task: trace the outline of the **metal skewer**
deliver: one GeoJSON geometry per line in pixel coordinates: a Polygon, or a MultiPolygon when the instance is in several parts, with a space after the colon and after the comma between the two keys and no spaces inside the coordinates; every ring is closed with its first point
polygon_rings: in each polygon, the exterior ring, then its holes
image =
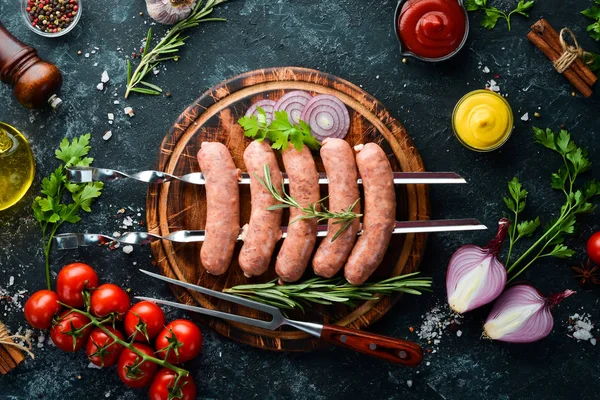
{"type": "MultiPolygon", "coordinates": [[[[178,176],[159,171],[149,170],[129,174],[112,169],[89,167],[67,167],[67,181],[74,183],[86,183],[96,181],[101,181],[105,182],[114,180],[125,179],[133,179],[141,182],[158,184],[175,181],[179,181],[197,185],[205,185],[205,180],[203,174],[199,172],[178,176]]],[[[453,172],[394,172],[394,184],[463,184],[467,181],[459,175],[453,172]]],[[[239,184],[250,184],[250,175],[242,172],[239,184]]],[[[319,173],[319,184],[324,185],[328,184],[328,179],[325,173],[319,173]]],[[[287,174],[283,173],[284,183],[288,184],[287,174]]],[[[357,183],[362,184],[362,179],[359,178],[357,183]]]]}
{"type": "MultiPolygon", "coordinates": [[[[118,237],[113,237],[108,235],[84,233],[67,233],[56,235],[54,238],[57,249],[62,250],[75,249],[82,246],[87,246],[100,245],[112,242],[119,242],[123,244],[138,245],[142,245],[150,243],[157,240],[166,240],[179,243],[203,242],[207,233],[203,230],[179,230],[163,236],[146,232],[128,232],[118,237]]],[[[488,228],[475,219],[461,219],[451,220],[429,220],[407,221],[397,221],[394,229],[393,234],[420,233],[425,233],[458,231],[483,230],[488,228]]],[[[318,226],[317,237],[326,237],[328,226],[324,224],[318,226]]],[[[287,227],[282,227],[282,238],[287,237],[287,227]]],[[[240,234],[237,240],[239,241],[243,240],[243,229],[240,229],[240,234]]],[[[361,235],[363,231],[361,230],[357,235],[361,235]]]]}

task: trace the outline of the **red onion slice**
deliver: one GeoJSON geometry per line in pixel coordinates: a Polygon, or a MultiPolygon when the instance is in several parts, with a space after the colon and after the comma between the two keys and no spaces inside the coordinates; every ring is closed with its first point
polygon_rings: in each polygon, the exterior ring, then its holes
{"type": "Polygon", "coordinates": [[[350,125],[350,119],[348,110],[344,104],[337,97],[330,95],[319,95],[312,98],[306,105],[299,118],[310,125],[312,134],[317,140],[321,141],[328,137],[340,138],[344,138],[348,133],[350,125]]]}
{"type": "Polygon", "coordinates": [[[267,118],[267,126],[272,122],[274,115],[274,109],[276,102],[272,100],[265,99],[254,102],[251,106],[244,115],[248,117],[254,115],[258,117],[259,114],[257,108],[259,107],[264,110],[267,118]]]}
{"type": "Polygon", "coordinates": [[[299,123],[302,112],[306,104],[314,97],[307,92],[301,91],[293,91],[286,94],[277,101],[274,107],[274,111],[286,111],[288,115],[288,119],[290,123],[297,124],[299,123]]]}

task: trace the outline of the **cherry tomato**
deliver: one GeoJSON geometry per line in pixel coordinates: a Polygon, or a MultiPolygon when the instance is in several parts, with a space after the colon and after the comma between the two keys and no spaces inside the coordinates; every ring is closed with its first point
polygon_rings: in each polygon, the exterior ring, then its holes
{"type": "Polygon", "coordinates": [[[202,348],[202,334],[199,328],[189,320],[179,319],[168,324],[159,334],[156,340],[155,346],[159,357],[166,360],[171,363],[176,364],[185,362],[194,359],[200,352],[202,348]]]}
{"type": "Polygon", "coordinates": [[[165,317],[161,308],[154,303],[147,301],[142,301],[132,306],[130,310],[127,313],[124,320],[124,328],[125,332],[128,337],[134,337],[134,341],[146,342],[155,338],[164,327],[165,323],[165,317]]]}
{"type": "Polygon", "coordinates": [[[173,389],[176,376],[175,372],[166,368],[162,368],[157,372],[149,390],[149,400],[195,400],[197,392],[195,384],[192,378],[188,376],[180,379],[178,383],[177,388],[173,389]],[[173,397],[169,397],[170,391],[173,397]]]}
{"type": "MultiPolygon", "coordinates": [[[[122,352],[118,361],[117,372],[119,377],[123,383],[130,387],[139,388],[149,385],[157,371],[158,365],[149,361],[145,361],[139,364],[141,357],[126,347],[122,352]]],[[[134,343],[133,346],[137,349],[150,356],[154,354],[153,349],[147,345],[139,343],[134,343]]]]}
{"type": "Polygon", "coordinates": [[[588,256],[593,263],[600,265],[600,232],[595,232],[589,239],[587,243],[587,252],[588,256]]]}
{"type": "Polygon", "coordinates": [[[82,292],[85,287],[89,289],[97,287],[98,283],[98,277],[95,271],[89,265],[82,263],[73,263],[64,267],[59,273],[57,277],[57,293],[60,301],[73,307],[79,308],[83,307],[84,303],[82,292]]]}
{"type": "MultiPolygon", "coordinates": [[[[109,336],[100,328],[95,328],[91,333],[86,346],[86,354],[89,360],[94,364],[101,367],[107,367],[116,364],[124,347],[109,336]]],[[[124,340],[123,334],[119,331],[111,327],[107,326],[105,328],[120,339],[124,340]]]]}
{"type": "Polygon", "coordinates": [[[90,326],[81,331],[78,330],[87,324],[91,321],[86,317],[76,312],[65,311],[59,316],[60,320],[54,324],[50,332],[50,336],[53,342],[57,347],[66,352],[74,352],[83,348],[93,328],[94,327],[90,326]]]}
{"type": "Polygon", "coordinates": [[[104,284],[93,290],[90,301],[90,308],[92,313],[96,316],[102,318],[107,316],[112,313],[116,314],[118,319],[122,319],[129,309],[130,301],[128,294],[123,289],[116,285],[112,284],[104,284]]]}
{"type": "Polygon", "coordinates": [[[54,315],[60,313],[61,307],[58,303],[59,298],[55,292],[48,290],[41,290],[34,293],[26,302],[24,309],[25,318],[32,327],[38,329],[49,329],[52,325],[52,319],[54,315]]]}

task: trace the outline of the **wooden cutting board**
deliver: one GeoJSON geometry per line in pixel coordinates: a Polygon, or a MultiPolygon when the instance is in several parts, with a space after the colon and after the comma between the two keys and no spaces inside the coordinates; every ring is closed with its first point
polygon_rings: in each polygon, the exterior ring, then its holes
{"type": "MultiPolygon", "coordinates": [[[[206,92],[184,111],[169,130],[160,147],[155,165],[156,169],[178,175],[199,171],[196,155],[203,141],[220,141],[228,147],[237,167],[245,171],[243,153],[250,140],[244,137],[242,128],[236,123],[254,101],[266,98],[276,100],[290,90],[303,90],[315,94],[333,94],[348,106],[351,120],[350,132],[346,139],[352,145],[369,142],[378,142],[388,154],[394,171],[423,171],[424,167],[418,152],[401,123],[394,119],[376,99],[358,87],[340,78],[315,70],[293,67],[282,67],[248,72],[223,82],[206,92]]],[[[205,225],[206,201],[204,187],[175,182],[161,185],[150,185],[147,196],[147,219],[149,232],[162,235],[184,229],[203,229],[205,225]]],[[[164,275],[218,290],[241,284],[266,282],[275,278],[274,261],[266,275],[249,279],[244,277],[236,259],[242,244],[237,245],[234,260],[227,273],[221,276],[210,276],[203,268],[200,261],[200,244],[179,244],[166,241],[152,242],[152,253],[159,270],[164,275]]],[[[297,330],[284,328],[271,331],[194,314],[194,316],[221,334],[234,340],[265,349],[285,351],[307,351],[321,346],[319,340],[297,330]]],[[[383,316],[400,297],[394,296],[361,303],[354,308],[343,306],[311,306],[307,313],[287,312],[290,317],[315,322],[324,322],[357,328],[365,328],[383,316]]],[[[384,261],[372,278],[380,279],[416,271],[424,251],[427,238],[425,234],[394,235],[384,261]]],[[[396,187],[398,220],[429,219],[430,214],[428,193],[425,185],[406,185],[396,187]]],[[[258,314],[253,310],[209,297],[177,287],[171,287],[180,302],[254,317],[258,314]]],[[[241,225],[247,223],[250,215],[250,198],[249,185],[240,185],[241,225]]],[[[324,171],[319,155],[314,153],[319,171],[324,171]]],[[[305,277],[313,276],[309,268],[305,277]]]]}

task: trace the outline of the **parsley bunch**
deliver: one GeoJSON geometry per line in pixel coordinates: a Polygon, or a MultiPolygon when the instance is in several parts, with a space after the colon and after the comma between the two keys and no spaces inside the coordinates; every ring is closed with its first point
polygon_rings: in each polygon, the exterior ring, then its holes
{"type": "Polygon", "coordinates": [[[484,11],[485,14],[481,24],[484,28],[492,30],[496,26],[498,19],[502,18],[507,21],[508,30],[511,31],[511,16],[514,14],[519,14],[526,17],[529,17],[528,11],[535,5],[533,0],[528,1],[520,0],[515,8],[507,14],[495,7],[487,7],[487,0],[465,0],[464,3],[467,11],[484,11]]]}
{"type": "Polygon", "coordinates": [[[504,198],[505,204],[512,213],[510,219],[513,226],[509,230],[509,252],[505,263],[511,282],[538,259],[546,257],[569,258],[575,253],[564,244],[565,237],[574,233],[577,215],[592,212],[597,206],[589,201],[600,193],[600,185],[593,179],[587,182],[579,189],[575,188],[576,179],[583,173],[589,170],[591,166],[586,150],[576,146],[569,133],[565,130],[561,130],[558,134],[549,129],[545,130],[533,127],[536,142],[560,154],[564,163],[559,170],[551,175],[551,182],[552,188],[563,192],[565,196],[565,201],[560,210],[559,216],[549,221],[544,228],[541,237],[510,265],[509,261],[513,252],[513,247],[519,240],[532,236],[541,225],[539,216],[532,220],[526,220],[519,222],[519,216],[525,209],[528,194],[516,177],[508,183],[509,197],[504,198]]]}
{"type": "Polygon", "coordinates": [[[86,134],[69,142],[65,137],[60,144],[60,148],[55,152],[56,158],[63,163],[48,177],[43,179],[41,195],[36,197],[32,205],[35,219],[39,222],[42,232],[42,241],[45,258],[46,276],[48,289],[51,289],[49,258],[53,238],[60,226],[65,222],[74,224],[80,221],[79,211],[91,212],[92,201],[100,196],[103,186],[103,182],[97,182],[82,184],[68,183],[64,174],[65,168],[76,166],[89,166],[94,158],[86,157],[90,149],[89,143],[91,134],[86,134]]]}
{"type": "Polygon", "coordinates": [[[246,137],[250,137],[260,142],[267,138],[271,143],[271,148],[278,150],[285,150],[290,141],[299,152],[304,144],[313,150],[318,150],[321,145],[312,135],[310,127],[305,121],[300,120],[298,124],[291,123],[288,118],[288,113],[285,111],[275,111],[274,116],[274,120],[268,125],[265,111],[258,106],[258,115],[247,116],[239,119],[238,123],[244,128],[246,137]]]}

